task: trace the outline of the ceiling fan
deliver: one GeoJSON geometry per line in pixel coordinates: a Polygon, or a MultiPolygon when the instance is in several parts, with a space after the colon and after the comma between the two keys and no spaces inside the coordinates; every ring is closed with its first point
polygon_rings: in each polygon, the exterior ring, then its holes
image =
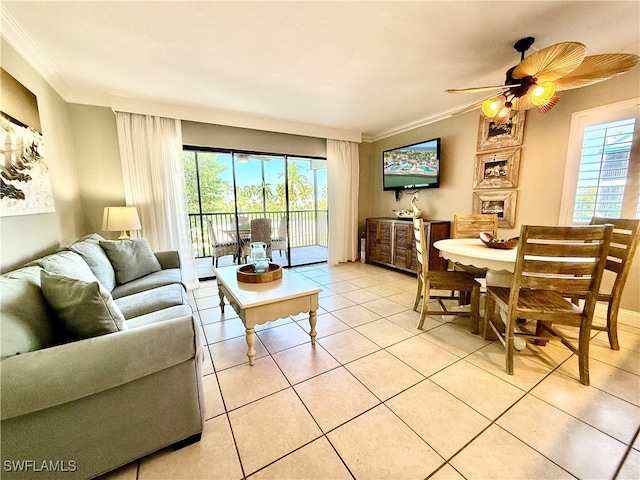
{"type": "Polygon", "coordinates": [[[621,53],[586,56],[586,46],[578,42],[561,42],[543,49],[525,58],[525,53],[534,42],[534,37],[527,37],[517,41],[514,45],[514,49],[522,54],[520,63],[507,71],[504,85],[445,90],[450,93],[474,93],[488,91],[500,91],[457,112],[462,113],[480,107],[486,116],[494,119],[495,123],[505,123],[510,119],[512,110],[525,110],[537,108],[540,113],[546,113],[558,103],[559,99],[555,92],[582,87],[606,80],[633,68],[640,60],[638,55],[621,53]]]}

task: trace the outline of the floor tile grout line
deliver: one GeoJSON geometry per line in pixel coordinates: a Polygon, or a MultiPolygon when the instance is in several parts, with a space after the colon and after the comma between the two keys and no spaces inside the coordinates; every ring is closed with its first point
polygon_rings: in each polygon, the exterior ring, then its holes
{"type": "Polygon", "coordinates": [[[640,426],[639,426],[629,444],[612,477],[612,480],[616,480],[622,470],[629,455],[633,449],[633,446],[638,438],[640,431],[640,426]]]}
{"type": "MultiPolygon", "coordinates": [[[[498,416],[495,420],[491,420],[491,424],[489,425],[495,424],[495,422],[505,414],[512,408],[517,404],[524,398],[528,395],[530,395],[538,399],[538,398],[535,394],[531,393],[533,389],[546,379],[552,374],[558,370],[560,366],[564,364],[572,358],[572,355],[571,355],[568,357],[553,368],[548,372],[545,375],[542,379],[541,379],[534,385],[527,390],[523,390],[524,394],[522,397],[515,402],[507,409],[498,416]]],[[[354,362],[369,355],[371,355],[378,352],[386,350],[387,347],[381,347],[377,344],[375,344],[381,348],[375,352],[373,352],[364,356],[364,357],[359,357],[359,359],[355,359],[349,362],[344,363],[338,362],[339,363],[339,367],[335,367],[335,368],[344,367],[352,375],[359,381],[361,381],[354,375],[348,370],[347,365],[350,363],[354,362]]],[[[606,365],[611,366],[609,367],[615,368],[630,374],[635,375],[635,373],[633,372],[629,372],[629,371],[619,367],[615,365],[612,365],[606,362],[606,361],[598,360],[601,362],[606,365]]],[[[452,365],[460,361],[465,359],[471,355],[479,350],[480,350],[488,345],[490,344],[488,344],[481,347],[480,347],[472,352],[469,353],[463,357],[461,357],[455,362],[450,365],[452,365]]],[[[627,453],[626,452],[625,456],[621,461],[619,466],[618,469],[619,470],[624,462],[626,457],[626,455],[628,455],[628,452],[632,450],[633,448],[633,440],[629,445],[627,449],[627,453]]],[[[592,426],[587,423],[583,421],[578,418],[574,417],[563,410],[550,404],[548,404],[556,408],[557,408],[564,413],[565,413],[571,416],[581,422],[586,424],[587,425],[592,426]]],[[[603,392],[613,396],[624,401],[633,405],[631,402],[629,402],[626,400],[611,394],[610,392],[603,391],[603,392]]],[[[452,459],[456,455],[466,448],[467,443],[466,445],[450,458],[452,459]]],[[[267,355],[271,357],[273,361],[277,364],[273,358],[273,354],[272,353],[267,351],[267,355]]],[[[482,367],[474,364],[477,368],[480,368],[486,372],[487,372],[493,375],[493,373],[489,372],[482,367]]],[[[438,470],[434,471],[430,476],[434,474],[440,469],[444,466],[444,464],[438,468],[438,470]]],[[[288,377],[287,380],[291,388],[292,388],[295,386],[289,381],[288,377]]],[[[425,377],[421,382],[425,380],[426,379],[431,379],[429,378],[433,375],[438,372],[435,372],[435,373],[429,376],[429,377],[425,377]]],[[[366,324],[361,324],[364,325],[378,320],[380,319],[376,319],[369,322],[364,323],[366,324]]],[[[414,336],[418,336],[425,332],[421,332],[419,333],[412,335],[414,336]]],[[[354,330],[356,329],[356,327],[352,327],[348,325],[348,328],[354,330]]],[[[357,305],[360,305],[360,303],[358,302],[353,302],[357,305]]],[[[634,438],[636,438],[638,434],[638,431],[636,431],[636,434],[634,438]]],[[[211,372],[217,375],[217,373],[214,368],[214,372],[211,372]]],[[[226,406],[225,408],[225,412],[228,416],[228,412],[226,412],[226,406]]],[[[534,448],[532,446],[527,444],[530,448],[534,448]]],[[[500,379],[501,378],[495,375],[494,375],[495,377],[500,379]]],[[[520,388],[515,385],[511,384],[517,388],[520,388]]],[[[440,325],[433,328],[437,328],[442,325],[440,325]]],[[[443,325],[447,323],[450,323],[448,322],[444,322],[443,325]]],[[[508,433],[513,436],[514,435],[509,432],[508,433]]],[[[333,313],[329,311],[328,311],[327,313],[333,313]]],[[[281,351],[284,351],[289,349],[285,349],[281,351]]],[[[330,354],[332,358],[336,358],[334,357],[330,354]]],[[[469,444],[472,440],[473,442],[473,439],[469,441],[469,444]]],[[[438,345],[434,343],[434,345],[438,346],[438,345]]],[[[383,403],[387,400],[383,401],[381,402],[383,403]]],[[[386,317],[380,317],[383,318],[388,318],[386,317]]],[[[288,347],[291,348],[296,348],[294,347],[288,347]]],[[[620,443],[623,443],[624,445],[624,441],[620,443]]],[[[539,451],[538,453],[542,455],[539,451]]],[[[328,373],[326,372],[321,372],[324,373],[328,373]]],[[[308,380],[310,379],[306,379],[305,381],[308,380]]],[[[323,435],[326,437],[326,434],[323,435]]],[[[278,364],[278,368],[280,368],[279,366],[278,364]]],[[[377,396],[375,397],[379,399],[377,396]]],[[[543,401],[545,400],[539,399],[543,401]]],[[[498,427],[500,426],[496,424],[498,427]]],[[[601,433],[605,433],[607,432],[603,432],[601,433]]],[[[477,438],[477,436],[473,438],[477,438]]],[[[516,437],[514,436],[514,438],[518,438],[516,437]]],[[[521,441],[523,440],[517,439],[521,441]]],[[[452,468],[456,468],[454,467],[452,466],[452,468]]],[[[367,338],[369,338],[365,336],[367,335],[364,336],[367,338]]],[[[484,431],[487,429],[485,428],[486,429],[482,431],[484,431]]],[[[447,462],[445,463],[448,463],[448,459],[447,462]]],[[[369,339],[370,341],[372,340],[370,339],[369,339]]],[[[361,384],[363,383],[361,382],[360,382],[361,384]]],[[[371,392],[372,394],[374,393],[372,392],[371,392]]],[[[525,442],[524,442],[525,444],[527,443],[525,442]]],[[[546,455],[545,458],[547,458],[546,455]]],[[[553,462],[554,464],[556,463],[554,462],[553,462]]],[[[362,289],[365,287],[361,288],[362,289]]],[[[395,342],[398,343],[400,342],[395,342]]],[[[429,342],[432,343],[434,342],[429,342]]],[[[439,370],[440,371],[443,369],[439,370]]],[[[286,374],[285,377],[286,379],[286,374]]],[[[316,377],[311,377],[314,378],[316,377]]],[[[303,382],[298,382],[301,383],[303,382]]],[[[509,383],[511,382],[506,382],[509,383]]],[[[365,387],[366,389],[366,384],[365,387]]],[[[412,387],[407,387],[410,388],[412,387]]],[[[295,387],[294,389],[295,392],[295,387]]],[[[549,402],[544,402],[547,403],[549,402]]],[[[376,407],[371,407],[374,408],[376,407]]],[[[356,418],[358,417],[353,417],[356,418]]],[[[344,459],[343,462],[344,464],[344,459]]],[[[620,441],[616,439],[618,441],[620,441]]]]}

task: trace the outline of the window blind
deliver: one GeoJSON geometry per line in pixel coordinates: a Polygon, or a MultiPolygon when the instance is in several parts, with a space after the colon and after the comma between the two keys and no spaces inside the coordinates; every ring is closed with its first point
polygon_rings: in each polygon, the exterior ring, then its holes
{"type": "Polygon", "coordinates": [[[592,125],[585,128],[584,132],[573,215],[573,221],[577,223],[588,223],[594,215],[603,217],[616,218],[621,216],[626,182],[629,169],[630,156],[635,129],[636,121],[635,116],[622,120],[592,125]]]}

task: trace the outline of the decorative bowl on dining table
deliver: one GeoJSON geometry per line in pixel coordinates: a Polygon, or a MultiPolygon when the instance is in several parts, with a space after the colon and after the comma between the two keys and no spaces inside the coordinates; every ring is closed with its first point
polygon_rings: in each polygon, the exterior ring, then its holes
{"type": "Polygon", "coordinates": [[[480,232],[479,236],[481,240],[486,246],[490,248],[503,249],[512,249],[517,247],[519,241],[519,237],[515,237],[508,239],[499,239],[492,237],[494,236],[487,232],[480,232]]]}

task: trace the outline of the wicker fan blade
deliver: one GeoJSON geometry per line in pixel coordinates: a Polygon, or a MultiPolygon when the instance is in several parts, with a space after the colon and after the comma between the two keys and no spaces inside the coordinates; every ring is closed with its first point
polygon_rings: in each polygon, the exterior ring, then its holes
{"type": "Polygon", "coordinates": [[[512,77],[517,79],[527,76],[537,77],[539,84],[548,81],[552,81],[565,76],[577,68],[583,60],[586,54],[586,46],[578,42],[562,42],[543,49],[527,57],[518,64],[512,73],[512,77]]]}
{"type": "Polygon", "coordinates": [[[501,89],[505,91],[514,85],[505,86],[507,85],[495,85],[497,86],[473,87],[461,89],[447,89],[446,92],[449,93],[460,94],[471,93],[475,93],[487,91],[497,90],[501,89]]]}
{"type": "Polygon", "coordinates": [[[582,87],[606,80],[612,77],[627,71],[634,67],[640,60],[639,56],[631,54],[621,54],[607,54],[587,56],[579,66],[569,74],[555,81],[557,91],[565,90],[582,87]]]}

